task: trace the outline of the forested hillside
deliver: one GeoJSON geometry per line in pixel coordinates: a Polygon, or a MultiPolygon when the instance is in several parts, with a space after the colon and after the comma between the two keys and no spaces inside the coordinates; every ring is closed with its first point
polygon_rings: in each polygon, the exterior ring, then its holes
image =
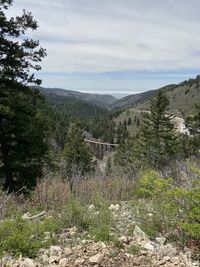
{"type": "Polygon", "coordinates": [[[149,100],[160,90],[165,91],[170,100],[170,104],[168,108],[171,111],[180,115],[188,114],[192,114],[194,111],[195,104],[200,103],[200,76],[198,76],[194,79],[191,79],[184,81],[179,84],[175,85],[174,84],[163,87],[159,89],[145,92],[140,94],[132,95],[128,96],[113,103],[110,107],[114,110],[124,110],[128,108],[149,109],[149,100]]]}
{"type": "Polygon", "coordinates": [[[63,97],[66,101],[67,99],[73,102],[74,100],[81,101],[103,108],[108,108],[110,105],[111,104],[116,101],[116,98],[110,95],[93,94],[77,92],[77,91],[66,90],[57,88],[51,88],[35,87],[35,88],[40,90],[40,92],[46,96],[47,96],[48,99],[52,99],[52,100],[57,97],[58,99],[62,97],[62,99],[63,97]]]}

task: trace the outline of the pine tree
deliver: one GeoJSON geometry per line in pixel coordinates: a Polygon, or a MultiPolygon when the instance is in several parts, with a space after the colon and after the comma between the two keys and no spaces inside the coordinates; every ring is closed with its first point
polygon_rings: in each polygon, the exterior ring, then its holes
{"type": "Polygon", "coordinates": [[[72,126],[67,137],[67,141],[65,145],[63,155],[66,162],[66,174],[69,180],[70,185],[71,189],[72,190],[74,182],[74,173],[75,173],[79,172],[81,175],[92,170],[93,169],[92,156],[91,150],[89,146],[85,143],[84,138],[83,132],[81,128],[77,126],[72,126]]]}
{"type": "Polygon", "coordinates": [[[190,136],[187,136],[187,142],[183,143],[183,145],[189,147],[190,156],[191,155],[199,155],[200,153],[200,105],[196,105],[196,114],[195,114],[192,116],[188,116],[188,118],[186,120],[186,125],[189,130],[190,134],[190,136]]]}
{"type": "Polygon", "coordinates": [[[7,18],[5,12],[12,4],[13,0],[1,0],[0,3],[0,177],[3,179],[4,187],[10,192],[24,186],[32,186],[36,184],[36,177],[40,175],[41,171],[42,158],[47,150],[47,147],[44,138],[46,134],[46,126],[44,113],[45,107],[45,103],[44,99],[38,92],[33,90],[26,86],[29,83],[33,83],[40,84],[40,80],[36,79],[30,71],[31,69],[40,70],[38,63],[46,54],[44,49],[38,46],[40,42],[25,38],[26,30],[36,30],[38,26],[31,13],[24,11],[22,15],[15,18],[7,18]]]}
{"type": "Polygon", "coordinates": [[[150,113],[145,113],[143,120],[143,125],[142,125],[140,142],[141,148],[141,152],[144,158],[148,159],[149,164],[154,167],[159,167],[166,163],[176,155],[176,136],[173,125],[171,122],[172,116],[167,114],[167,108],[169,104],[169,100],[166,95],[164,91],[159,91],[157,95],[151,100],[150,105],[150,113]]]}

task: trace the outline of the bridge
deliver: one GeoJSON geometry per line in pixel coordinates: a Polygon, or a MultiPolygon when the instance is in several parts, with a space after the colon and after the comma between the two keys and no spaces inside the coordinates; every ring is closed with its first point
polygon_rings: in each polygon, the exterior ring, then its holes
{"type": "Polygon", "coordinates": [[[106,143],[93,140],[88,139],[84,139],[84,141],[90,145],[94,151],[96,155],[97,158],[102,159],[104,155],[106,152],[110,152],[115,151],[115,150],[118,146],[118,144],[106,143]]]}

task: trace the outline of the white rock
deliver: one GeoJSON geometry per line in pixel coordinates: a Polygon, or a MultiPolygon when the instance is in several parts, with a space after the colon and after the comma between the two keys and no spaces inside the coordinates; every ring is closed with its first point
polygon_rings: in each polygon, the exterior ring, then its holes
{"type": "Polygon", "coordinates": [[[61,241],[65,241],[69,239],[70,237],[70,236],[69,232],[65,233],[62,233],[59,238],[61,241]]]}
{"type": "Polygon", "coordinates": [[[36,267],[36,265],[32,259],[28,258],[24,258],[24,259],[20,266],[25,267],[36,267]]]}
{"type": "Polygon", "coordinates": [[[72,254],[73,252],[71,248],[67,247],[64,249],[64,252],[67,257],[68,256],[72,254]]]}
{"type": "Polygon", "coordinates": [[[84,264],[85,260],[86,259],[82,259],[80,258],[75,261],[75,266],[82,266],[84,264]]]}
{"type": "Polygon", "coordinates": [[[156,237],[156,240],[158,244],[163,245],[164,245],[165,241],[166,243],[166,238],[161,236],[162,237],[156,237]]]}
{"type": "Polygon", "coordinates": [[[126,236],[121,236],[119,239],[119,241],[123,241],[122,242],[127,244],[129,242],[129,238],[126,236]]]}
{"type": "Polygon", "coordinates": [[[145,243],[142,247],[147,250],[150,251],[154,251],[154,246],[150,243],[145,243]]]}
{"type": "Polygon", "coordinates": [[[120,209],[120,205],[119,204],[113,205],[115,204],[111,204],[109,207],[109,210],[114,211],[118,211],[120,209]]]}
{"type": "Polygon", "coordinates": [[[168,260],[169,262],[171,258],[169,256],[165,256],[163,259],[167,262],[168,260]]]}
{"type": "Polygon", "coordinates": [[[91,212],[95,209],[95,205],[93,204],[92,204],[88,207],[88,211],[91,212]]]}
{"type": "Polygon", "coordinates": [[[105,255],[99,253],[89,258],[89,262],[94,265],[96,264],[100,264],[104,256],[105,255]]]}
{"type": "Polygon", "coordinates": [[[68,263],[68,260],[65,258],[63,258],[59,260],[59,266],[62,267],[66,267],[68,263]]]}
{"type": "Polygon", "coordinates": [[[149,240],[149,238],[136,224],[133,234],[137,242],[146,241],[148,242],[149,240]]]}
{"type": "Polygon", "coordinates": [[[49,250],[51,256],[60,256],[62,254],[62,250],[61,247],[57,246],[51,246],[49,250]]]}
{"type": "Polygon", "coordinates": [[[23,221],[24,220],[26,220],[30,218],[31,216],[32,215],[28,212],[26,213],[22,216],[23,221]]]}
{"type": "Polygon", "coordinates": [[[73,236],[76,234],[77,230],[77,228],[75,227],[71,228],[69,230],[70,235],[73,236]]]}
{"type": "Polygon", "coordinates": [[[23,220],[34,220],[45,216],[46,215],[46,211],[43,211],[38,214],[33,216],[31,216],[31,214],[29,212],[24,214],[22,217],[23,220]]]}

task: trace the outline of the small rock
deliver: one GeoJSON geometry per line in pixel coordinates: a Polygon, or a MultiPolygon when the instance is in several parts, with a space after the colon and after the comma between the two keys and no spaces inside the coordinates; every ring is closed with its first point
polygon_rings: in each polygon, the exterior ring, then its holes
{"type": "Polygon", "coordinates": [[[143,246],[143,248],[149,251],[154,251],[154,246],[150,243],[145,243],[143,246]]]}
{"type": "Polygon", "coordinates": [[[165,260],[166,262],[169,261],[170,261],[170,257],[168,256],[166,256],[162,259],[165,260]]]}
{"type": "Polygon", "coordinates": [[[114,211],[118,211],[120,209],[120,205],[119,204],[113,205],[115,204],[111,204],[109,207],[109,210],[114,211]]]}
{"type": "Polygon", "coordinates": [[[51,256],[60,256],[62,254],[62,250],[61,247],[57,246],[51,246],[49,250],[51,256]]]}
{"type": "Polygon", "coordinates": [[[66,267],[68,263],[68,260],[65,258],[61,258],[59,261],[59,266],[62,267],[66,267]]]}
{"type": "Polygon", "coordinates": [[[94,265],[96,264],[100,264],[104,256],[105,255],[99,253],[89,258],[89,262],[94,265]]]}
{"type": "Polygon", "coordinates": [[[75,264],[75,266],[80,266],[78,265],[82,266],[84,264],[85,260],[85,259],[78,258],[80,259],[76,259],[75,264]]]}
{"type": "Polygon", "coordinates": [[[129,238],[126,236],[121,236],[119,239],[119,241],[121,241],[126,244],[130,243],[129,242],[129,238]]]}
{"type": "Polygon", "coordinates": [[[88,208],[89,213],[90,212],[94,211],[95,207],[94,203],[93,205],[92,203],[88,208]]]}
{"type": "Polygon", "coordinates": [[[165,241],[166,243],[166,238],[161,236],[162,237],[156,237],[156,240],[158,244],[163,245],[164,245],[165,241]]]}
{"type": "Polygon", "coordinates": [[[73,252],[71,248],[68,247],[64,249],[64,252],[66,256],[68,256],[72,254],[73,254],[73,252]]]}
{"type": "Polygon", "coordinates": [[[149,238],[136,224],[133,234],[137,242],[145,241],[149,241],[149,238]]]}
{"type": "Polygon", "coordinates": [[[71,228],[69,230],[70,235],[73,236],[76,234],[77,230],[77,228],[75,227],[71,228]]]}
{"type": "Polygon", "coordinates": [[[36,265],[33,260],[29,258],[25,258],[21,264],[20,266],[25,267],[36,267],[36,265]]]}
{"type": "Polygon", "coordinates": [[[69,232],[67,233],[62,233],[59,238],[61,241],[64,241],[70,238],[70,233],[69,232]]]}
{"type": "Polygon", "coordinates": [[[24,220],[26,220],[30,218],[31,216],[32,215],[28,212],[26,213],[22,216],[23,221],[24,220]]]}

